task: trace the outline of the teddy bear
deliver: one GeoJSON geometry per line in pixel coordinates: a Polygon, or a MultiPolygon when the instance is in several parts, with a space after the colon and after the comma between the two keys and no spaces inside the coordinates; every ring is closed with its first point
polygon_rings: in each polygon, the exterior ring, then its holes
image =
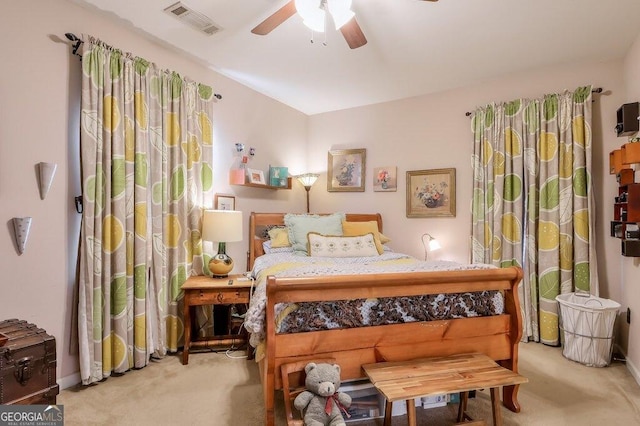
{"type": "Polygon", "coordinates": [[[306,378],[305,381],[306,390],[299,394],[294,400],[294,406],[299,410],[304,412],[304,424],[308,426],[346,426],[342,413],[349,417],[347,409],[351,404],[351,398],[347,393],[337,391],[340,386],[340,366],[335,364],[310,362],[305,367],[306,378]]]}

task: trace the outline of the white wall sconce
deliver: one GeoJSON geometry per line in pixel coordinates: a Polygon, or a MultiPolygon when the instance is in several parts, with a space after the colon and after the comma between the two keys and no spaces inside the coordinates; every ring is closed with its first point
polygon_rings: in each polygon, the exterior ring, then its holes
{"type": "Polygon", "coordinates": [[[13,225],[15,238],[18,250],[20,255],[24,253],[29,234],[32,218],[30,217],[15,217],[12,219],[13,225]]]}
{"type": "Polygon", "coordinates": [[[439,250],[441,247],[440,243],[432,236],[430,234],[426,233],[421,236],[424,249],[424,260],[426,261],[428,258],[428,253],[431,251],[439,250]],[[426,242],[425,240],[426,237],[426,242]]]}
{"type": "Polygon", "coordinates": [[[44,200],[51,186],[57,167],[56,163],[45,162],[41,162],[37,164],[38,172],[39,187],[41,200],[44,200]]]}

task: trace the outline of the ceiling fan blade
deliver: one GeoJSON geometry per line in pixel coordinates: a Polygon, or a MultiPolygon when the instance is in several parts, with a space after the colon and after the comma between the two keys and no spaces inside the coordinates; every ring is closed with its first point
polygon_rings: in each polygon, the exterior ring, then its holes
{"type": "Polygon", "coordinates": [[[290,0],[290,1],[250,31],[253,33],[259,35],[265,35],[269,33],[296,13],[295,0],[290,0]]]}
{"type": "Polygon", "coordinates": [[[353,49],[359,48],[367,43],[366,37],[364,35],[354,16],[352,19],[340,28],[340,30],[350,48],[353,49]]]}

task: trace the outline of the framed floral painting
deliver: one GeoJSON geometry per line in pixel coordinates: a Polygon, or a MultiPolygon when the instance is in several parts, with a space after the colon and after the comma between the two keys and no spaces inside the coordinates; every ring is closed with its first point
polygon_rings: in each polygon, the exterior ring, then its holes
{"type": "Polygon", "coordinates": [[[373,188],[375,192],[382,192],[397,191],[397,170],[396,166],[388,166],[386,167],[377,167],[373,169],[373,188]]]}
{"type": "Polygon", "coordinates": [[[330,192],[365,192],[365,177],[366,149],[349,149],[347,150],[331,150],[328,154],[328,167],[327,190],[330,192]]]}
{"type": "Polygon", "coordinates": [[[406,215],[408,218],[419,217],[455,217],[456,213],[456,205],[455,168],[449,168],[445,169],[439,169],[412,171],[407,171],[406,178],[406,215]]]}

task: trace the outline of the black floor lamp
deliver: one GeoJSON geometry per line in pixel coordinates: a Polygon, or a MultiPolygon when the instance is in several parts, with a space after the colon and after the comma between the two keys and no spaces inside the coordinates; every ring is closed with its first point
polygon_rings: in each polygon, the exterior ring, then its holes
{"type": "Polygon", "coordinates": [[[311,212],[310,211],[309,196],[309,192],[312,186],[318,178],[320,174],[310,173],[300,175],[296,176],[298,180],[304,187],[306,191],[307,202],[306,207],[307,205],[307,213],[311,212]]]}

